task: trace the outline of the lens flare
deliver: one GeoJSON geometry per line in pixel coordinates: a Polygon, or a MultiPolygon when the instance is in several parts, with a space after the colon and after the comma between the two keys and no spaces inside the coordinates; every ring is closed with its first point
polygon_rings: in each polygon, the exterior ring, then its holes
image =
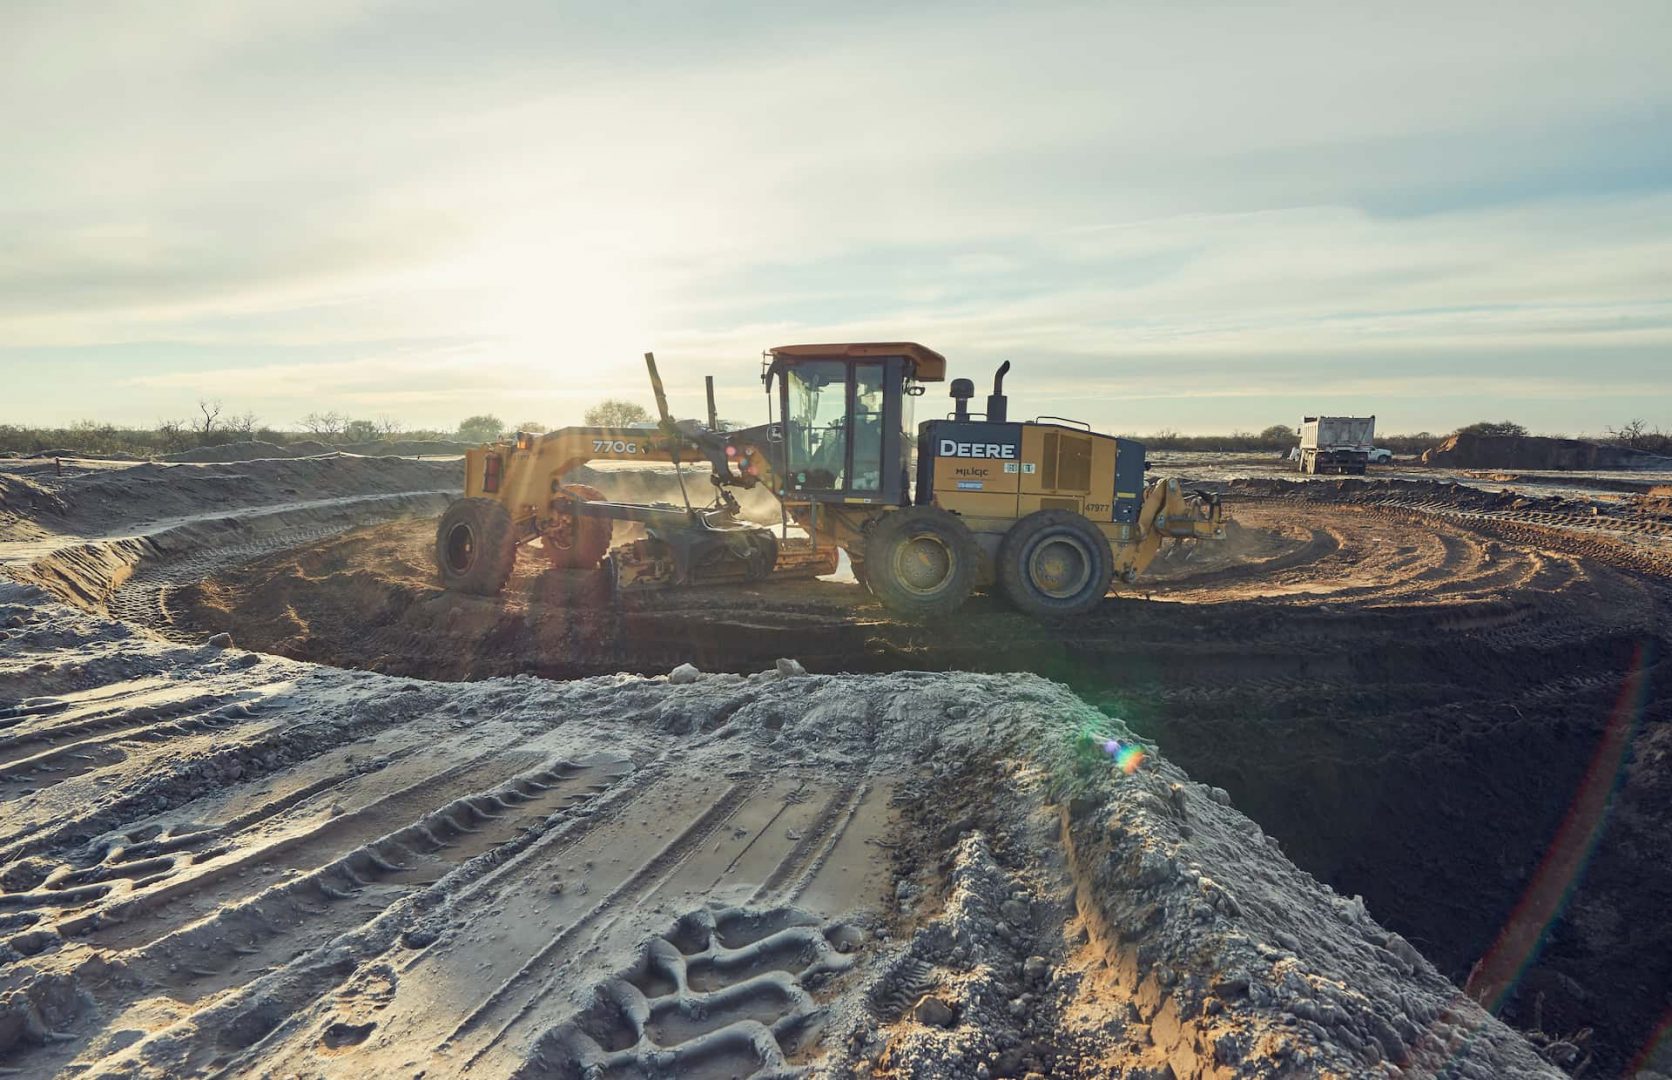
{"type": "Polygon", "coordinates": [[[1107,739],[1103,747],[1106,753],[1115,760],[1116,765],[1127,775],[1135,774],[1147,756],[1139,746],[1116,739],[1107,739]]]}
{"type": "Polygon", "coordinates": [[[1607,820],[1614,792],[1624,777],[1624,765],[1643,712],[1648,686],[1648,644],[1639,644],[1616,705],[1566,813],[1523,894],[1491,948],[1471,972],[1463,989],[1491,1012],[1497,1013],[1513,992],[1519,980],[1536,959],[1550,929],[1578,885],[1607,820]]]}
{"type": "Polygon", "coordinates": [[[1626,1075],[1634,1076],[1651,1068],[1653,1064],[1661,1055],[1660,1051],[1663,1046],[1672,1051],[1672,1009],[1669,1009],[1637,1054],[1628,1068],[1626,1075]]]}

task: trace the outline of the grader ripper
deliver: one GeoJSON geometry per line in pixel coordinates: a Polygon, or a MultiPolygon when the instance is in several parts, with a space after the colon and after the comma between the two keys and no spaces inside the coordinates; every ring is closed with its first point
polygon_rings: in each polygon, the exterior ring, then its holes
{"type": "Polygon", "coordinates": [[[911,618],[939,617],[958,609],[975,590],[995,586],[1018,608],[1034,616],[1073,615],[1095,608],[1116,581],[1133,582],[1167,542],[1224,538],[1221,506],[1213,495],[1182,491],[1176,479],[1146,480],[1143,444],[1093,432],[1084,424],[1056,417],[1010,422],[1003,380],[1010,363],[1000,366],[983,415],[970,414],[973,382],[952,380],[953,414],[912,427],[913,400],[945,376],[946,359],[921,345],[901,342],[785,346],[769,350],[762,372],[772,418],[768,424],[737,431],[718,431],[710,378],[708,423],[671,420],[653,356],[645,354],[661,421],[654,429],[573,427],[468,450],[466,492],[443,516],[436,538],[441,579],[450,588],[492,596],[505,586],[518,546],[538,538],[554,567],[605,567],[617,590],[831,573],[838,548],[847,550],[856,576],[892,613],[911,618]],[[568,472],[589,461],[706,462],[714,499],[701,507],[610,502],[592,487],[566,482],[568,472]],[[777,529],[746,522],[730,489],[762,486],[776,497],[782,509],[777,529]],[[609,551],[614,521],[642,523],[647,537],[609,551]]]}

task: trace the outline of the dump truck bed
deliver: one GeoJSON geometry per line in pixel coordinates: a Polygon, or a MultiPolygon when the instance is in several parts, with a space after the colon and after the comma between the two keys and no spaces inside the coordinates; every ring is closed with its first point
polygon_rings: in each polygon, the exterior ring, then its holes
{"type": "Polygon", "coordinates": [[[1356,450],[1368,453],[1374,446],[1375,417],[1330,417],[1306,417],[1300,429],[1302,449],[1331,450],[1356,450]]]}

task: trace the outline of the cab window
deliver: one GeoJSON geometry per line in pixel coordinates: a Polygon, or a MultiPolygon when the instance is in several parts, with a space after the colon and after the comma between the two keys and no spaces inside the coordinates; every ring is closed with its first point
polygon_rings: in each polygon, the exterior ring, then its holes
{"type": "Polygon", "coordinates": [[[855,363],[853,427],[853,471],[851,489],[856,491],[875,492],[882,488],[883,439],[884,435],[884,366],[881,361],[855,363]]]}
{"type": "Polygon", "coordinates": [[[845,486],[847,447],[847,364],[843,361],[818,360],[801,363],[785,370],[787,458],[790,484],[797,489],[820,490],[838,489],[845,486]]]}

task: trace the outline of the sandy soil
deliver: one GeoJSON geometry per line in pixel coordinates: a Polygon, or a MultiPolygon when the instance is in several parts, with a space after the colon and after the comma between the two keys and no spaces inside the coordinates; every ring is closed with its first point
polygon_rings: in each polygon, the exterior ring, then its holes
{"type": "MultiPolygon", "coordinates": [[[[0,987],[0,1065],[37,1075],[785,1075],[1016,1076],[1557,1075],[1546,1060],[1618,1076],[1649,1034],[1666,990],[1665,879],[1641,865],[1667,824],[1665,670],[1651,654],[1665,625],[1665,586],[1638,567],[1484,532],[1465,506],[1450,517],[1387,500],[1243,493],[1233,543],[1160,568],[1145,589],[1076,624],[1042,627],[982,601],[957,627],[899,627],[837,582],[657,596],[614,610],[588,576],[521,570],[503,604],[435,594],[421,519],[342,531],[340,505],[238,530],[197,517],[126,529],[115,510],[77,524],[73,484],[58,517],[0,542],[11,584],[0,603],[0,987]],[[1541,955],[1519,951],[1517,932],[1555,883],[1557,921],[1541,955]],[[225,617],[239,644],[373,670],[353,671],[199,642],[225,617]],[[1476,995],[1507,1000],[1526,1041],[1456,990],[1478,961],[1476,995]],[[1561,908],[1565,891],[1600,837],[1582,888],[1561,908]],[[686,659],[715,674],[660,675],[686,659]],[[1641,708],[1614,710],[1623,684],[1641,708]],[[555,683],[528,673],[600,675],[555,683]],[[772,662],[797,654],[815,674],[772,662]]],[[[382,481],[370,514],[422,514],[426,485],[382,481]]],[[[274,508],[255,496],[231,519],[262,521],[274,508]]]]}

